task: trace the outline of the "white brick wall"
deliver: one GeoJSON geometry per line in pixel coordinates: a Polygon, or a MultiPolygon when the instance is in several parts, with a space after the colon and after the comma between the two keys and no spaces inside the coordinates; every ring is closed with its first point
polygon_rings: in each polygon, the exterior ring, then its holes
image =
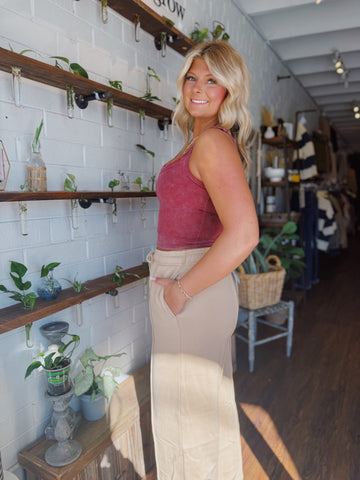
{"type": "MultiPolygon", "coordinates": [[[[139,136],[139,120],[137,115],[115,107],[113,115],[114,129],[106,126],[106,106],[92,101],[86,110],[80,111],[76,106],[73,120],[66,117],[65,92],[26,79],[22,81],[23,107],[16,108],[12,99],[10,75],[0,71],[0,137],[5,144],[12,166],[6,190],[17,190],[24,181],[29,148],[35,129],[43,117],[45,122],[41,138],[42,153],[47,166],[49,190],[62,190],[65,173],[75,173],[79,190],[106,190],[108,181],[116,176],[120,170],[128,172],[133,177],[151,173],[151,159],[136,149],[135,144],[140,142],[156,153],[155,171],[180,149],[180,135],[169,133],[169,140],[165,142],[155,120],[146,119],[146,134],[139,136]]],[[[153,92],[168,109],[173,107],[172,97],[176,95],[176,75],[182,63],[183,58],[169,47],[165,59],[155,50],[152,37],[142,31],[142,41],[135,44],[133,24],[113,11],[109,10],[109,24],[103,25],[100,19],[100,2],[96,0],[8,0],[0,2],[0,46],[18,51],[29,47],[37,52],[28,55],[53,65],[52,55],[61,55],[78,62],[87,69],[91,79],[107,84],[109,79],[123,81],[124,91],[139,96],[145,93],[145,72],[148,65],[154,67],[162,82],[152,81],[153,92]]],[[[102,295],[83,303],[83,326],[77,326],[75,306],[36,322],[33,327],[34,348],[28,350],[25,345],[25,328],[20,328],[0,336],[0,448],[4,466],[23,478],[23,473],[17,463],[17,452],[42,434],[51,412],[50,404],[44,398],[44,378],[40,372],[25,381],[24,372],[34,355],[47,346],[39,331],[40,326],[50,321],[63,320],[70,322],[70,331],[81,335],[80,352],[91,344],[100,353],[127,352],[116,362],[129,374],[149,360],[151,343],[151,330],[147,301],[147,285],[145,279],[119,290],[119,307],[112,296],[102,295]]],[[[112,224],[111,206],[94,204],[89,210],[79,210],[79,230],[71,229],[70,201],[28,202],[28,237],[20,234],[17,203],[0,204],[0,282],[11,285],[8,275],[10,259],[25,262],[29,269],[28,278],[37,286],[41,265],[54,260],[62,263],[54,272],[65,289],[67,285],[63,278],[73,278],[76,272],[82,281],[111,273],[117,264],[125,268],[141,263],[156,243],[157,199],[148,199],[144,211],[146,220],[142,223],[140,200],[118,200],[118,223],[112,224]]],[[[203,2],[199,0],[178,0],[186,9],[185,18],[176,25],[189,36],[194,20],[211,29],[213,19],[222,21],[231,36],[231,43],[244,55],[252,75],[252,90],[250,106],[255,128],[259,126],[261,106],[274,107],[277,116],[293,122],[295,110],[313,107],[311,101],[294,79],[277,82],[276,76],[286,74],[286,70],[240,13],[232,0],[203,2]]],[[[6,295],[0,293],[0,309],[13,303],[6,295]]],[[[157,8],[153,0],[145,1],[162,15],[172,18],[170,14],[157,8]]]]}

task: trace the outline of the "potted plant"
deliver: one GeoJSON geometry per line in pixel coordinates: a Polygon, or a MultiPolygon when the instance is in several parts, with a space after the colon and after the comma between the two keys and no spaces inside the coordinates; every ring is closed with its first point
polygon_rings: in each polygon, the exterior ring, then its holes
{"type": "Polygon", "coordinates": [[[126,353],[102,356],[97,355],[92,348],[87,348],[84,353],[79,357],[83,368],[75,377],[73,381],[75,390],[75,395],[79,397],[82,410],[85,419],[90,420],[97,420],[101,418],[105,415],[106,407],[106,400],[110,401],[115,388],[120,382],[122,378],[120,368],[116,367],[104,367],[107,360],[114,357],[120,357],[126,353]],[[96,367],[99,373],[94,372],[96,367]]]}
{"type": "Polygon", "coordinates": [[[293,278],[301,274],[306,264],[300,259],[304,257],[304,252],[302,248],[293,245],[293,242],[299,241],[299,236],[295,233],[297,229],[295,222],[289,221],[280,229],[265,229],[260,236],[259,243],[251,253],[238,268],[236,272],[239,279],[239,299],[240,305],[246,308],[253,309],[261,308],[279,302],[280,300],[286,274],[293,278]]]}
{"type": "Polygon", "coordinates": [[[80,340],[79,336],[73,334],[65,333],[66,336],[70,336],[71,340],[66,344],[58,345],[53,344],[48,346],[48,350],[44,353],[42,352],[37,355],[32,363],[28,367],[25,374],[25,378],[29,377],[34,370],[41,368],[45,371],[47,379],[47,394],[56,396],[63,394],[69,391],[71,387],[71,382],[69,374],[71,363],[71,357],[80,340]]]}
{"type": "Polygon", "coordinates": [[[42,298],[46,300],[51,300],[57,298],[60,293],[62,289],[60,284],[57,280],[53,278],[53,269],[60,265],[59,261],[47,264],[41,267],[41,278],[43,279],[37,291],[38,295],[42,298]]]}

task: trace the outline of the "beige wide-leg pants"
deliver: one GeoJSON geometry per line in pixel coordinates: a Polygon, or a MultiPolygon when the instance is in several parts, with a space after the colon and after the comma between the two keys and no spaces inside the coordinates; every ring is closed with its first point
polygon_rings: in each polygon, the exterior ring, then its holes
{"type": "MultiPolygon", "coordinates": [[[[237,323],[238,303],[235,285],[231,275],[191,298],[179,315],[174,315],[164,300],[162,286],[150,281],[150,311],[153,335],[151,370],[152,425],[154,438],[158,480],[243,480],[239,423],[233,387],[231,353],[231,337],[237,323]]],[[[189,250],[173,251],[156,250],[148,255],[151,276],[180,279],[204,254],[209,248],[198,248],[189,250]]]]}

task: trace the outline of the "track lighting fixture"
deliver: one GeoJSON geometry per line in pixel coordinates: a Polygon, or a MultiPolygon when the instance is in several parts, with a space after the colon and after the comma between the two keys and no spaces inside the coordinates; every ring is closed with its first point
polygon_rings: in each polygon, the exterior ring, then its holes
{"type": "Polygon", "coordinates": [[[360,108],[358,105],[354,105],[353,108],[354,113],[355,113],[359,112],[360,108]]]}
{"type": "Polygon", "coordinates": [[[344,81],[344,85],[346,89],[349,85],[348,78],[349,74],[349,70],[347,70],[342,59],[339,51],[334,49],[333,54],[333,62],[336,73],[341,76],[341,77],[344,81]]]}

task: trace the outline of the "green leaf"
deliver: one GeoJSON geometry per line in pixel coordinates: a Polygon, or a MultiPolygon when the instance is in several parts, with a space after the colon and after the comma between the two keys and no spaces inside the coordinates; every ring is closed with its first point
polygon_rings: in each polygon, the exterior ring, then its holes
{"type": "Polygon", "coordinates": [[[114,179],[109,182],[108,187],[113,190],[114,188],[120,184],[120,181],[116,179],[114,179]]]}
{"type": "Polygon", "coordinates": [[[147,192],[151,190],[147,187],[144,187],[140,190],[143,192],[147,192]]]}
{"type": "Polygon", "coordinates": [[[230,39],[230,35],[229,34],[225,32],[222,37],[223,42],[224,41],[228,41],[230,39]]]}
{"type": "Polygon", "coordinates": [[[77,75],[81,76],[85,78],[88,78],[88,74],[85,69],[78,64],[76,63],[71,63],[70,66],[72,72],[77,75]]]}
{"type": "Polygon", "coordinates": [[[55,268],[60,265],[60,262],[52,262],[47,265],[43,265],[41,268],[41,278],[47,276],[51,270],[52,271],[55,268]]]}
{"type": "Polygon", "coordinates": [[[296,232],[297,228],[296,222],[290,221],[283,225],[281,232],[281,235],[286,234],[291,234],[296,232]]]}
{"type": "Polygon", "coordinates": [[[214,31],[211,32],[214,40],[218,39],[224,30],[224,27],[220,25],[217,25],[214,31]]]}
{"type": "Polygon", "coordinates": [[[153,157],[155,157],[155,153],[154,152],[147,149],[147,148],[140,144],[136,144],[136,148],[137,147],[147,153],[153,157]]]}
{"type": "Polygon", "coordinates": [[[64,61],[66,63],[69,65],[70,64],[69,59],[65,58],[67,57],[56,56],[52,56],[49,58],[52,58],[64,61]]]}
{"type": "Polygon", "coordinates": [[[0,291],[2,291],[6,293],[9,292],[7,288],[3,285],[1,283],[0,287],[0,291]]]}
{"type": "Polygon", "coordinates": [[[11,292],[14,294],[9,296],[11,297],[8,297],[16,301],[21,302],[22,302],[22,296],[21,294],[16,292],[11,292]]]}
{"type": "Polygon", "coordinates": [[[162,16],[162,19],[170,26],[174,26],[175,24],[176,23],[167,17],[166,16],[162,16]]]}
{"type": "Polygon", "coordinates": [[[28,269],[27,268],[26,266],[20,263],[13,261],[11,261],[10,267],[10,271],[14,273],[17,273],[19,277],[23,277],[26,273],[28,269]]]}
{"type": "MultiPolygon", "coordinates": [[[[55,354],[55,352],[53,352],[51,353],[45,357],[44,358],[44,368],[47,369],[52,369],[53,365],[53,357],[55,354]]],[[[55,365],[57,364],[54,361],[55,365]]]]}
{"type": "MultiPolygon", "coordinates": [[[[11,277],[15,285],[18,289],[22,291],[27,290],[24,287],[24,283],[23,283],[21,278],[18,277],[11,273],[10,272],[10,277],[11,277]]],[[[30,285],[31,287],[31,284],[30,285]]]]}
{"type": "Polygon", "coordinates": [[[83,366],[86,367],[89,362],[98,361],[101,359],[94,351],[92,348],[87,348],[83,354],[81,355],[80,360],[83,366]]]}
{"type": "Polygon", "coordinates": [[[36,369],[42,366],[41,362],[37,361],[33,361],[28,367],[25,374],[25,378],[26,378],[36,369]]]}
{"type": "Polygon", "coordinates": [[[117,89],[121,91],[123,90],[122,83],[122,81],[111,81],[110,79],[109,83],[112,87],[117,89]]]}
{"type": "Polygon", "coordinates": [[[75,395],[79,396],[85,394],[91,387],[93,383],[94,378],[93,369],[91,366],[87,365],[84,369],[79,372],[74,379],[74,383],[75,395]]]}

